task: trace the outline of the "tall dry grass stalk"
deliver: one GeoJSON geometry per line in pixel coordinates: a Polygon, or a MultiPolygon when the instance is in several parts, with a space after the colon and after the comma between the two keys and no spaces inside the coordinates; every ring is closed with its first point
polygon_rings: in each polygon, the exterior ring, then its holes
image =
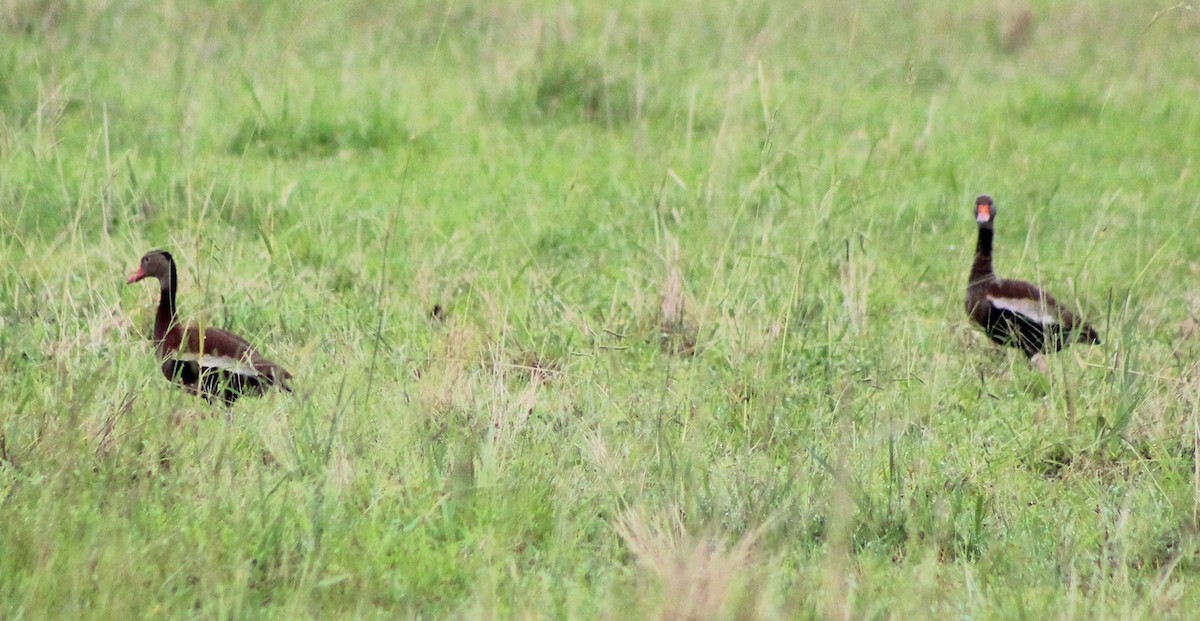
{"type": "Polygon", "coordinates": [[[687,298],[681,264],[679,241],[667,234],[666,241],[668,246],[664,261],[665,276],[663,281],[659,312],[659,326],[663,350],[669,353],[687,356],[693,354],[697,343],[698,331],[694,324],[686,316],[687,298]]]}

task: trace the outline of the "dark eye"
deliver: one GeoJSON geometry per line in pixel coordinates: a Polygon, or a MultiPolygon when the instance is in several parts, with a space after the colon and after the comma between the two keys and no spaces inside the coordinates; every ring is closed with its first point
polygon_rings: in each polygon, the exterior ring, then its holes
{"type": "Polygon", "coordinates": [[[148,263],[148,259],[147,257],[143,257],[141,262],[143,263],[141,264],[146,264],[148,263]]]}

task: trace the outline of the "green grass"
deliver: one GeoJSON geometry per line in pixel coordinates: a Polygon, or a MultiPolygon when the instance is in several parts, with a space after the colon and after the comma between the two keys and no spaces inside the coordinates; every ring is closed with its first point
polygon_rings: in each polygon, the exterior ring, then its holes
{"type": "Polygon", "coordinates": [[[784,2],[515,3],[24,2],[0,5],[0,496],[0,619],[83,618],[1188,618],[1200,603],[1200,473],[1195,457],[1200,426],[1197,149],[1200,121],[1196,11],[1149,2],[1033,3],[1028,21],[1020,4],[944,1],[867,6],[784,2]],[[296,374],[296,392],[242,401],[227,415],[163,381],[146,336],[157,296],[151,285],[123,285],[141,253],[168,247],[180,261],[182,314],[240,332],[296,374]],[[1105,342],[1055,355],[1047,378],[970,327],[962,307],[975,232],[970,205],[984,191],[997,198],[997,271],[1040,282],[1091,318],[1105,342]]]}

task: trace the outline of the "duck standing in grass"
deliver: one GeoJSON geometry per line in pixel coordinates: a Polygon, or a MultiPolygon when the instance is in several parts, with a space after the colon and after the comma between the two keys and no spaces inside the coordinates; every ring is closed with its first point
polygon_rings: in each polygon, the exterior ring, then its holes
{"type": "Polygon", "coordinates": [[[261,395],[270,387],[276,385],[287,392],[291,390],[286,381],[292,377],[286,370],[261,355],[242,337],[221,329],[179,325],[176,311],[177,273],[174,258],[167,251],[155,250],[144,255],[136,272],[127,279],[128,284],[153,276],[159,281],[161,292],[152,337],[163,363],[161,369],[167,379],[181,384],[190,392],[200,395],[211,402],[218,397],[231,406],[241,395],[261,395]]]}
{"type": "Polygon", "coordinates": [[[967,289],[966,310],[973,321],[982,327],[991,340],[998,344],[1020,348],[1043,373],[1048,369],[1043,353],[1057,351],[1074,341],[1097,345],[1100,340],[1095,330],[1077,317],[1050,295],[1029,282],[997,278],[993,270],[992,249],[996,209],[991,198],[984,194],[976,199],[975,209],[978,228],[978,240],[967,289]]]}

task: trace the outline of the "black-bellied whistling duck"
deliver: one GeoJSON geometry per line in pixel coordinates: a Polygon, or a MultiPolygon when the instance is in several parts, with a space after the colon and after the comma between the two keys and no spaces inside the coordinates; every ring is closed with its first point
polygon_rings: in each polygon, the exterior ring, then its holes
{"type": "Polygon", "coordinates": [[[290,393],[286,381],[292,377],[286,370],[261,355],[243,338],[224,330],[180,325],[176,312],[177,272],[174,258],[166,251],[154,250],[142,257],[137,271],[128,278],[127,283],[133,283],[148,277],[157,278],[162,289],[152,337],[162,361],[162,373],[170,380],[180,383],[189,391],[201,395],[210,402],[219,397],[228,405],[232,405],[241,395],[261,395],[273,384],[290,393]]]}
{"type": "Polygon", "coordinates": [[[991,340],[998,344],[1020,348],[1041,371],[1046,372],[1046,361],[1040,354],[1057,351],[1074,341],[1097,345],[1100,340],[1095,330],[1077,317],[1050,295],[1031,283],[997,278],[992,266],[992,247],[996,209],[991,198],[985,194],[977,198],[975,208],[978,231],[978,241],[967,289],[966,309],[973,321],[982,327],[991,340]]]}

